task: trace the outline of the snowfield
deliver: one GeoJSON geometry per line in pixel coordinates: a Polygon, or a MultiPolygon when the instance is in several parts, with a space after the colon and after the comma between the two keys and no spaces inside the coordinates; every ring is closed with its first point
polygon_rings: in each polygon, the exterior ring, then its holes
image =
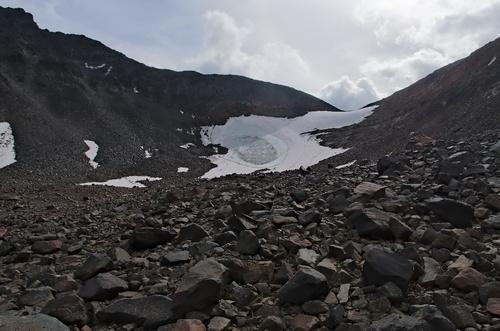
{"type": "Polygon", "coordinates": [[[6,122],[0,122],[0,169],[16,162],[15,155],[14,143],[14,139],[11,128],[10,123],[6,122]]]}
{"type": "Polygon", "coordinates": [[[345,149],[333,149],[320,145],[318,139],[309,132],[320,129],[338,128],[360,122],[372,113],[375,107],[370,107],[348,112],[333,112],[321,111],[311,112],[303,116],[291,119],[252,115],[231,118],[223,125],[203,127],[200,132],[204,145],[220,145],[228,149],[228,153],[224,155],[218,154],[212,156],[208,159],[217,166],[204,174],[201,178],[215,178],[234,173],[246,174],[259,170],[278,172],[306,167],[345,151],[345,149]]]}

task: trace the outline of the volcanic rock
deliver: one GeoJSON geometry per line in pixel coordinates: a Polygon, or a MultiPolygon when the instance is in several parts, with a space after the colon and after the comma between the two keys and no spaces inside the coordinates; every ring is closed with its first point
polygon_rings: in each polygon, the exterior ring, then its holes
{"type": "Polygon", "coordinates": [[[371,249],[367,254],[362,273],[366,283],[381,286],[390,281],[396,285],[404,292],[405,292],[413,276],[414,270],[413,264],[406,259],[396,254],[380,248],[371,249]]]}

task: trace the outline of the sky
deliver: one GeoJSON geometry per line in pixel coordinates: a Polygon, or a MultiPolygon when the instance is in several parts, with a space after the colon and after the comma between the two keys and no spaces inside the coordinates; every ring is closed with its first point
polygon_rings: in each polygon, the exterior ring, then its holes
{"type": "Polygon", "coordinates": [[[180,71],[193,70],[204,73],[235,74],[289,86],[317,96],[341,109],[356,109],[384,97],[413,83],[439,68],[466,56],[476,49],[500,36],[500,0],[401,0],[310,0],[306,1],[292,0],[143,0],[0,0],[0,7],[21,7],[34,15],[34,19],[40,28],[67,33],[82,34],[149,66],[180,71]]]}

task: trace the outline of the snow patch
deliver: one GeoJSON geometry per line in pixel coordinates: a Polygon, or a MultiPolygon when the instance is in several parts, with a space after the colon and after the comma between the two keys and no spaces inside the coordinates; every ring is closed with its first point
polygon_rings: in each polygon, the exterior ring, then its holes
{"type": "Polygon", "coordinates": [[[497,58],[497,56],[495,56],[488,64],[487,66],[489,66],[493,64],[497,58]]]}
{"type": "Polygon", "coordinates": [[[135,86],[133,89],[133,92],[137,94],[138,92],[139,94],[139,92],[135,86]]]}
{"type": "Polygon", "coordinates": [[[104,182],[94,182],[82,183],[78,185],[86,186],[95,185],[108,186],[121,187],[132,188],[137,187],[142,188],[147,186],[139,182],[150,181],[157,181],[163,179],[158,177],[140,176],[129,176],[118,179],[114,179],[104,182]]]}
{"type": "Polygon", "coordinates": [[[140,146],[140,149],[144,151],[145,157],[146,158],[151,158],[153,154],[150,150],[145,149],[144,146],[140,146]]]}
{"type": "Polygon", "coordinates": [[[89,159],[89,164],[93,167],[91,168],[95,169],[100,166],[99,165],[98,163],[94,161],[94,160],[97,155],[97,153],[99,148],[97,144],[93,141],[89,140],[84,140],[85,144],[89,147],[89,150],[86,151],[85,154],[89,159]]]}
{"type": "Polygon", "coordinates": [[[184,173],[189,171],[189,168],[185,167],[179,167],[177,170],[178,173],[184,173]]]}
{"type": "Polygon", "coordinates": [[[110,66],[105,74],[105,76],[109,75],[111,71],[113,68],[113,66],[110,66]]]}
{"type": "Polygon", "coordinates": [[[11,128],[10,123],[6,122],[0,122],[0,168],[3,168],[11,164],[16,162],[15,155],[14,143],[14,139],[11,128]]]}
{"type": "Polygon", "coordinates": [[[184,114],[185,113],[181,110],[179,110],[180,114],[184,114]]]}
{"type": "Polygon", "coordinates": [[[106,64],[102,64],[97,66],[88,65],[88,63],[85,63],[85,67],[92,70],[95,70],[103,68],[107,65],[106,64]]]}
{"type": "Polygon", "coordinates": [[[334,168],[338,169],[341,169],[352,166],[353,165],[356,163],[356,160],[353,161],[345,164],[340,165],[334,168]]]}
{"type": "Polygon", "coordinates": [[[335,112],[321,111],[311,112],[303,116],[291,119],[252,115],[247,117],[243,116],[231,118],[223,125],[201,127],[200,134],[204,145],[220,145],[229,149],[226,155],[213,155],[207,158],[217,166],[202,176],[202,178],[214,178],[234,173],[245,174],[259,170],[274,171],[278,172],[306,167],[317,163],[322,160],[344,152],[346,149],[333,149],[320,145],[318,140],[310,131],[337,128],[360,122],[372,113],[376,106],[348,112],[335,112]]]}
{"type": "Polygon", "coordinates": [[[185,149],[188,149],[190,147],[195,147],[195,144],[191,143],[188,143],[184,144],[178,147],[185,149]]]}

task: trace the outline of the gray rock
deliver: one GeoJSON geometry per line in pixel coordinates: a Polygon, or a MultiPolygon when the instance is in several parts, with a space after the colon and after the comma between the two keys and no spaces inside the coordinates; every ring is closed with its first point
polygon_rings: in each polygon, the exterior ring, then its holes
{"type": "Polygon", "coordinates": [[[46,254],[50,254],[59,251],[61,248],[63,243],[59,240],[43,240],[33,243],[31,249],[34,253],[39,254],[45,255],[46,254]]]}
{"type": "Polygon", "coordinates": [[[393,239],[394,237],[392,230],[389,224],[389,222],[392,216],[388,213],[375,208],[365,208],[367,209],[355,211],[349,218],[346,225],[350,228],[355,228],[357,231],[360,237],[368,238],[377,240],[378,239],[393,239]]]}
{"type": "Polygon", "coordinates": [[[477,329],[478,327],[471,313],[472,309],[465,305],[452,305],[448,306],[441,307],[441,310],[446,317],[454,324],[456,328],[461,329],[468,327],[472,327],[477,329]]]}
{"type": "Polygon", "coordinates": [[[84,286],[78,293],[78,295],[87,300],[93,300],[100,301],[109,300],[114,298],[121,292],[128,290],[128,286],[125,281],[111,274],[107,273],[101,273],[92,278],[88,280],[84,286]]]}
{"type": "Polygon", "coordinates": [[[41,313],[49,315],[55,317],[61,321],[67,324],[76,324],[82,326],[90,322],[90,316],[89,312],[84,303],[84,300],[75,294],[70,292],[69,294],[62,296],[56,298],[50,301],[45,305],[41,311],[41,313]]]}
{"type": "Polygon", "coordinates": [[[344,307],[343,305],[339,304],[338,304],[331,310],[329,314],[324,323],[325,326],[333,330],[334,329],[342,323],[343,317],[345,312],[344,307]]]}
{"type": "Polygon", "coordinates": [[[70,331],[70,328],[63,324],[62,322],[55,318],[44,314],[27,315],[19,316],[9,316],[0,314],[0,330],[10,331],[17,330],[39,330],[62,331],[70,331]]]}
{"type": "Polygon", "coordinates": [[[107,254],[103,253],[94,253],[86,260],[82,266],[75,270],[74,275],[77,278],[85,281],[100,272],[105,272],[113,269],[113,263],[111,259],[107,254]]]}
{"type": "Polygon", "coordinates": [[[177,235],[176,231],[171,231],[161,228],[143,227],[134,231],[129,239],[128,243],[136,250],[154,248],[159,245],[164,245],[173,240],[177,235]]]}
{"type": "Polygon", "coordinates": [[[414,269],[413,265],[409,260],[387,250],[378,248],[374,248],[367,253],[362,273],[364,279],[366,283],[381,286],[390,281],[397,285],[405,294],[409,283],[413,277],[414,269]]]}
{"type": "Polygon", "coordinates": [[[311,208],[299,215],[298,223],[301,225],[307,225],[314,222],[315,223],[321,221],[322,216],[320,212],[315,208],[311,208]]]}
{"type": "Polygon", "coordinates": [[[489,209],[490,209],[495,212],[499,212],[500,210],[500,195],[496,194],[490,194],[485,198],[485,202],[489,209]]]}
{"type": "Polygon", "coordinates": [[[43,308],[48,302],[54,298],[53,293],[51,293],[55,290],[51,287],[45,286],[44,287],[34,288],[29,288],[23,291],[19,296],[17,301],[20,306],[25,306],[25,305],[43,308]]]}
{"type": "Polygon", "coordinates": [[[223,287],[226,280],[227,269],[213,258],[209,258],[198,263],[182,278],[173,296],[173,304],[172,308],[176,311],[181,313],[196,310],[201,310],[214,303],[218,302],[221,298],[223,287]]]}
{"type": "Polygon", "coordinates": [[[371,324],[371,327],[378,331],[432,331],[431,327],[427,321],[415,318],[411,316],[396,314],[391,314],[371,324]]]}
{"type": "Polygon", "coordinates": [[[402,290],[392,282],[388,282],[383,285],[377,289],[378,294],[381,296],[387,297],[390,301],[391,303],[396,304],[400,303],[404,300],[404,296],[402,290]]]}
{"type": "Polygon", "coordinates": [[[258,228],[257,223],[256,221],[245,215],[234,215],[229,218],[227,222],[228,224],[228,229],[233,231],[236,233],[238,233],[245,230],[253,230],[258,228]]]}
{"type": "Polygon", "coordinates": [[[329,311],[328,305],[324,302],[320,300],[312,300],[304,303],[301,307],[304,313],[312,315],[315,315],[323,313],[329,311]]]}
{"type": "Polygon", "coordinates": [[[436,306],[432,305],[427,305],[418,307],[416,311],[411,315],[418,319],[425,320],[431,327],[431,331],[455,331],[456,329],[455,325],[446,317],[443,314],[436,306]]]}
{"type": "Polygon", "coordinates": [[[108,306],[97,312],[97,318],[104,323],[116,323],[120,325],[134,323],[138,326],[150,330],[154,330],[163,325],[174,322],[182,317],[182,316],[172,311],[172,300],[162,295],[155,295],[134,299],[118,299],[108,306]]]}
{"type": "Polygon", "coordinates": [[[328,207],[330,213],[335,214],[341,213],[347,210],[351,202],[341,195],[338,195],[333,198],[327,201],[328,207]]]}
{"type": "Polygon", "coordinates": [[[177,238],[177,243],[179,244],[187,240],[189,240],[192,242],[198,242],[202,240],[204,238],[209,236],[208,232],[205,231],[200,225],[193,223],[189,224],[185,225],[187,226],[182,227],[177,238]]]}
{"type": "Polygon", "coordinates": [[[287,282],[283,286],[276,294],[277,298],[282,301],[289,302],[296,304],[301,304],[307,301],[318,299],[319,297],[324,296],[329,293],[329,287],[325,276],[321,273],[313,269],[301,269],[287,282]]]}
{"type": "Polygon", "coordinates": [[[290,193],[290,197],[297,203],[301,203],[309,198],[307,191],[302,189],[303,190],[297,190],[293,191],[290,193]]]}
{"type": "Polygon", "coordinates": [[[500,231],[500,215],[494,215],[496,216],[492,216],[487,219],[482,221],[481,224],[481,229],[486,232],[488,232],[488,230],[499,231],[500,231]]]}
{"type": "Polygon", "coordinates": [[[168,253],[162,257],[160,264],[163,266],[168,266],[166,267],[172,266],[178,264],[185,263],[190,261],[190,256],[189,251],[175,251],[177,252],[172,252],[168,253]]]}
{"type": "Polygon", "coordinates": [[[388,155],[381,158],[377,161],[377,170],[379,174],[380,175],[381,175],[392,166],[398,163],[403,163],[409,166],[410,165],[410,161],[408,157],[401,155],[396,155],[392,154],[394,155],[388,155]]]}
{"type": "Polygon", "coordinates": [[[257,237],[252,231],[249,230],[245,230],[240,233],[237,244],[236,249],[239,253],[247,255],[254,255],[258,253],[260,247],[260,243],[258,238],[257,237]]]}
{"type": "Polygon", "coordinates": [[[0,256],[4,256],[8,254],[13,248],[12,244],[11,243],[6,241],[0,240],[0,256]]]}
{"type": "Polygon", "coordinates": [[[287,329],[286,325],[283,319],[277,316],[267,316],[262,322],[260,326],[260,330],[265,331],[263,330],[272,331],[282,331],[287,329]]]}
{"type": "Polygon", "coordinates": [[[428,201],[427,205],[429,209],[433,211],[436,216],[442,220],[450,223],[454,226],[458,228],[466,228],[472,226],[472,222],[474,218],[474,208],[467,204],[449,199],[435,198],[428,201]]]}
{"type": "Polygon", "coordinates": [[[238,238],[234,232],[232,231],[225,231],[214,236],[213,239],[216,243],[222,246],[226,244],[237,240],[238,238]]]}

